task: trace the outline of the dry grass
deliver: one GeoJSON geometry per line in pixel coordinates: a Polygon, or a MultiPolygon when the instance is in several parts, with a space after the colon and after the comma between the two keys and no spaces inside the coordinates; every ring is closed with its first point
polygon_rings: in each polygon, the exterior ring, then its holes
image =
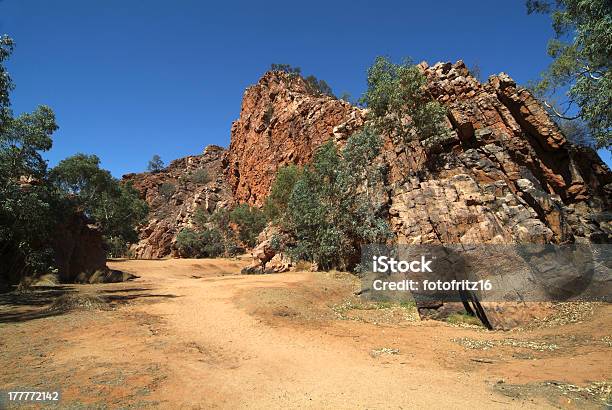
{"type": "Polygon", "coordinates": [[[89,294],[64,294],[56,299],[48,308],[50,311],[61,312],[65,312],[75,310],[108,310],[109,306],[103,299],[98,296],[89,294]]]}

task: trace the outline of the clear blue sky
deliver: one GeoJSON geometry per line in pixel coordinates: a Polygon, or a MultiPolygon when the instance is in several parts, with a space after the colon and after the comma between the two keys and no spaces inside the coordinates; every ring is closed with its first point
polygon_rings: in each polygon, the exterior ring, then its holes
{"type": "Polygon", "coordinates": [[[430,62],[463,60],[469,65],[478,63],[484,76],[505,71],[521,84],[535,77],[550,63],[544,49],[552,31],[547,16],[527,16],[523,0],[349,1],[220,1],[210,2],[191,0],[0,0],[0,32],[14,37],[17,47],[8,67],[17,87],[12,96],[14,113],[33,110],[37,104],[47,104],[55,110],[60,129],[54,136],[54,147],[47,157],[52,166],[63,158],[78,152],[98,154],[104,167],[118,177],[125,173],[143,171],[152,155],[158,153],[166,163],[175,158],[200,153],[208,144],[229,145],[231,122],[238,118],[243,91],[263,74],[271,63],[286,63],[302,67],[303,72],[326,80],[337,94],[347,91],[354,97],[360,96],[365,87],[365,71],[377,55],[387,55],[398,60],[405,56],[430,62]]]}

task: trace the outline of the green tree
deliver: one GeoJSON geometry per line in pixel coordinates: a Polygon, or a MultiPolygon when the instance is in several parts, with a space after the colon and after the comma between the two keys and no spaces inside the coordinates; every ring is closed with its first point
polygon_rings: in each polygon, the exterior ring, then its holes
{"type": "Polygon", "coordinates": [[[251,248],[256,245],[258,235],[266,227],[266,219],[263,211],[255,207],[252,207],[247,204],[240,204],[233,209],[230,214],[230,220],[238,226],[239,236],[240,241],[251,248]]]}
{"type": "Polygon", "coordinates": [[[368,107],[370,120],[376,132],[399,137],[405,142],[415,139],[423,140],[432,137],[440,137],[446,135],[448,131],[445,123],[446,109],[432,98],[426,87],[426,79],[417,66],[413,65],[410,59],[406,59],[403,64],[395,64],[385,57],[378,57],[368,71],[367,79],[368,89],[360,101],[368,107]]]}
{"type": "Polygon", "coordinates": [[[293,257],[317,263],[321,269],[335,268],[348,269],[355,265],[360,243],[376,243],[386,240],[390,235],[389,230],[380,208],[375,202],[375,189],[382,186],[383,171],[373,163],[380,152],[381,140],[373,131],[367,129],[350,137],[341,153],[331,140],[317,150],[312,164],[305,168],[295,183],[287,207],[287,216],[283,223],[284,227],[292,236],[296,244],[290,251],[293,257]]]}
{"type": "Polygon", "coordinates": [[[271,64],[270,70],[273,71],[279,71],[292,75],[296,76],[300,76],[301,74],[301,68],[299,67],[294,67],[288,64],[271,64]]]}
{"type": "Polygon", "coordinates": [[[114,256],[122,256],[117,254],[121,250],[119,244],[125,244],[124,251],[128,244],[137,241],[138,237],[136,227],[145,220],[148,213],[148,207],[145,201],[139,198],[139,194],[130,183],[122,184],[106,170],[100,168],[100,159],[94,155],[77,154],[61,161],[50,172],[51,179],[60,192],[67,194],[86,215],[100,225],[103,234],[114,256]]]}
{"type": "Polygon", "coordinates": [[[152,158],[148,163],[147,170],[154,173],[162,171],[164,169],[165,165],[161,158],[158,154],[154,154],[152,158]]]}
{"type": "Polygon", "coordinates": [[[53,111],[45,106],[40,106],[32,113],[14,117],[10,108],[10,93],[14,86],[4,64],[13,51],[13,39],[3,35],[0,39],[0,261],[0,276],[7,278],[12,282],[20,279],[24,276],[48,271],[53,262],[53,254],[48,241],[55,225],[58,199],[48,185],[46,179],[47,166],[40,153],[48,150],[53,146],[51,136],[57,128],[53,111]]]}
{"type": "Polygon", "coordinates": [[[177,236],[176,241],[176,245],[181,256],[186,257],[200,258],[205,257],[232,256],[236,254],[238,250],[237,242],[233,231],[230,226],[229,213],[228,209],[218,209],[212,215],[203,207],[198,207],[195,212],[193,218],[195,229],[183,229],[177,236]]]}
{"type": "Polygon", "coordinates": [[[225,208],[216,209],[211,215],[204,207],[198,207],[194,213],[193,220],[196,227],[196,231],[201,232],[208,230],[217,231],[219,240],[217,241],[222,247],[222,254],[226,256],[233,256],[242,251],[237,240],[236,234],[232,228],[230,222],[231,222],[230,211],[225,208]]]}
{"type": "Polygon", "coordinates": [[[8,122],[12,117],[12,113],[10,109],[10,92],[14,89],[14,85],[10,76],[4,65],[6,60],[10,57],[14,49],[14,43],[12,39],[6,35],[2,35],[0,38],[0,134],[3,133],[8,122]]]}
{"type": "Polygon", "coordinates": [[[307,86],[309,93],[316,95],[324,95],[334,97],[333,91],[329,85],[322,79],[317,79],[314,75],[310,75],[306,77],[305,76],[304,80],[307,86]]]}
{"type": "Polygon", "coordinates": [[[299,178],[301,173],[301,168],[291,163],[290,165],[280,168],[277,173],[275,180],[272,185],[270,192],[264,204],[263,210],[269,222],[278,222],[284,216],[295,184],[299,178]]]}
{"type": "Polygon", "coordinates": [[[546,71],[542,73],[541,80],[533,86],[534,94],[541,99],[552,114],[557,117],[566,120],[580,119],[588,128],[598,147],[612,148],[612,75],[609,70],[612,59],[612,3],[608,0],[526,0],[528,13],[543,13],[551,15],[555,37],[548,42],[548,55],[554,59],[546,71]],[[565,95],[564,100],[559,102],[554,100],[560,95],[565,95]]]}
{"type": "Polygon", "coordinates": [[[301,67],[294,67],[288,64],[271,64],[270,70],[283,72],[289,74],[289,78],[292,79],[300,77],[304,80],[308,93],[315,95],[325,95],[335,97],[331,88],[324,80],[319,79],[313,75],[303,77],[301,67]]]}

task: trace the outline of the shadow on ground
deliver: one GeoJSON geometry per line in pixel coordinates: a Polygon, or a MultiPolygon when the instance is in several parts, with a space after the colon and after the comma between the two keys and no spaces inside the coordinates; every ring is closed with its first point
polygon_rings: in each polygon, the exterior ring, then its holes
{"type": "Polygon", "coordinates": [[[14,291],[0,294],[0,323],[17,323],[65,314],[75,310],[111,310],[125,304],[139,300],[155,302],[155,299],[175,298],[180,296],[172,294],[151,293],[152,289],[142,287],[121,289],[108,289],[98,288],[87,289],[87,285],[81,285],[80,289],[72,285],[59,285],[55,286],[36,286],[26,291],[14,291]]]}

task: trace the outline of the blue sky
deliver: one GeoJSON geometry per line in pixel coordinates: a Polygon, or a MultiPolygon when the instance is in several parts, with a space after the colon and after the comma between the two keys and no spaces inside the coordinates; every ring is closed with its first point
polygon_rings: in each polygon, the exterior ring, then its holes
{"type": "MultiPolygon", "coordinates": [[[[63,158],[78,152],[98,154],[104,167],[118,177],[125,173],[143,171],[152,155],[158,153],[166,163],[175,158],[200,153],[208,144],[229,145],[231,123],[238,118],[243,91],[263,74],[271,63],[286,63],[301,67],[303,72],[326,80],[337,94],[347,91],[355,98],[364,91],[366,69],[377,55],[387,55],[398,60],[405,56],[430,62],[463,60],[469,65],[478,64],[484,76],[505,71],[521,84],[536,77],[550,61],[545,52],[546,43],[553,33],[547,16],[527,16],[523,1],[486,0],[388,1],[244,1],[146,0],[0,0],[0,33],[8,33],[18,45],[8,67],[17,87],[12,96],[14,113],[33,110],[38,104],[47,104],[55,110],[60,128],[54,136],[54,147],[46,156],[52,166],[63,158]]],[[[610,165],[610,153],[604,153],[610,165]]]]}

